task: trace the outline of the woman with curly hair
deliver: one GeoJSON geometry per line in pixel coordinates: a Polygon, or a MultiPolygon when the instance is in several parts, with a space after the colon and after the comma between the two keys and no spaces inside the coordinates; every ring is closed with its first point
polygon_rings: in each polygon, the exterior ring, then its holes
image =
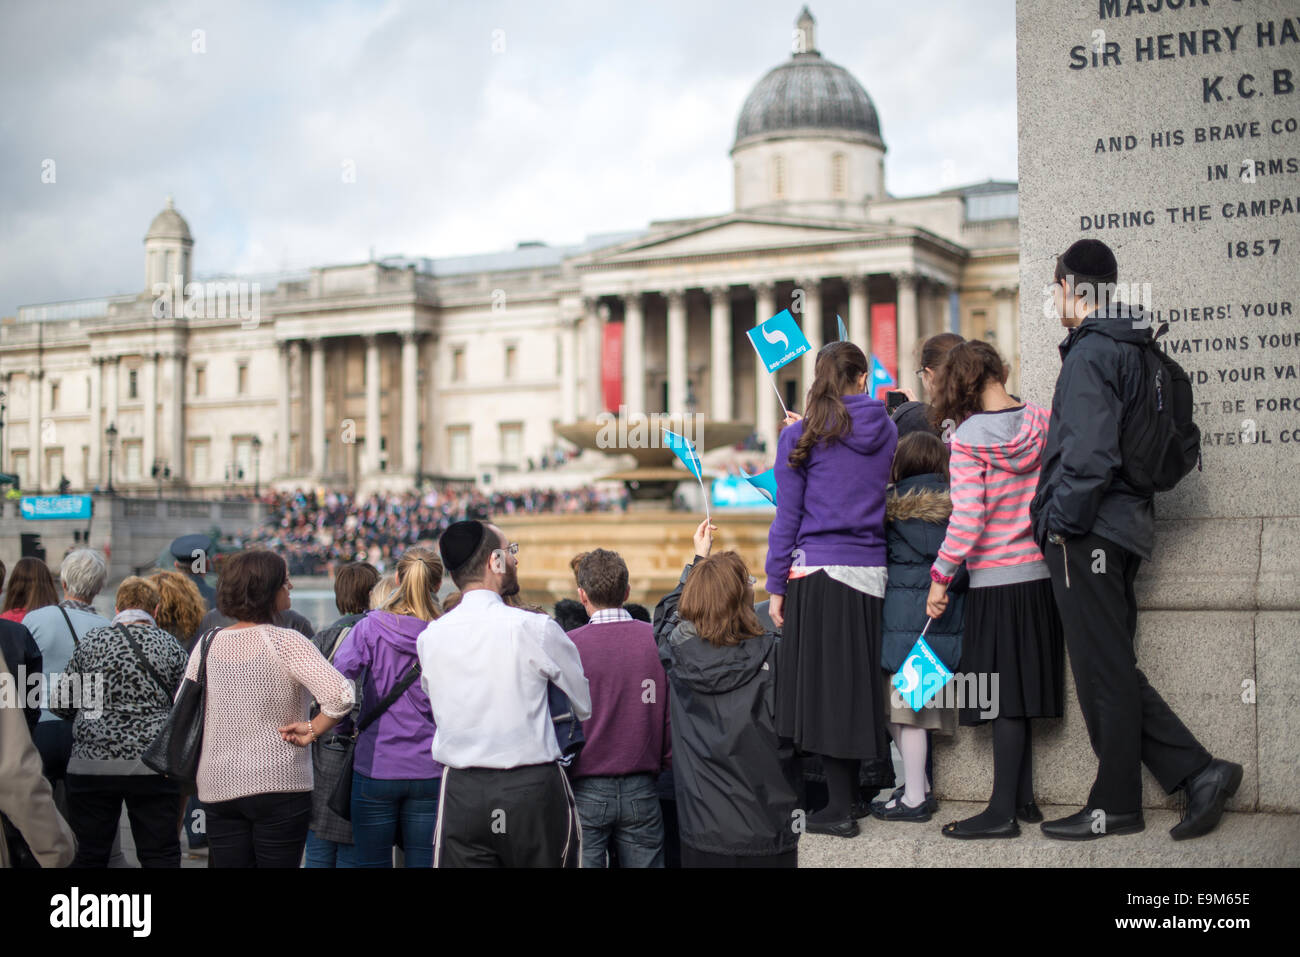
{"type": "Polygon", "coordinates": [[[158,571],[148,579],[159,592],[161,601],[155,619],[159,627],[174,636],[188,651],[191,647],[206,609],[206,604],[196,584],[188,575],[175,571],[158,571]]]}

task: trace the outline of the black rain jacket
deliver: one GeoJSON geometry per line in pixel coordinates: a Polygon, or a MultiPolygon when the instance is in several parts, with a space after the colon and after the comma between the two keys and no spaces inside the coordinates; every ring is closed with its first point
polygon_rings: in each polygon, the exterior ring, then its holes
{"type": "Polygon", "coordinates": [[[1036,543],[1046,552],[1049,531],[1067,538],[1093,533],[1147,559],[1151,559],[1154,536],[1153,496],[1136,491],[1121,478],[1120,436],[1139,400],[1143,378],[1141,343],[1151,338],[1150,315],[1124,304],[1113,304],[1092,314],[1069,333],[1059,347],[1062,363],[1053,398],[1049,429],[1038,485],[1030,509],[1036,543]]]}
{"type": "Polygon", "coordinates": [[[660,657],[670,682],[673,766],[680,837],[683,843],[701,852],[733,856],[779,855],[797,849],[798,766],[789,743],[778,740],[774,718],[775,647],[780,636],[771,631],[731,647],[716,647],[699,637],[690,621],[680,621],[677,609],[683,585],[693,566],[687,566],[676,589],[659,602],[653,618],[660,657]]]}

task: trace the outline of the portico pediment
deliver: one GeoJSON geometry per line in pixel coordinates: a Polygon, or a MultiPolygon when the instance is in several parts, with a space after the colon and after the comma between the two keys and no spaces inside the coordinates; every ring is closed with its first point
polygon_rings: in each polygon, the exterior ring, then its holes
{"type": "Polygon", "coordinates": [[[887,237],[900,231],[896,227],[878,224],[767,218],[734,214],[652,233],[628,243],[598,251],[590,256],[587,263],[592,266],[606,266],[650,260],[733,252],[739,254],[784,247],[792,247],[887,237]]]}

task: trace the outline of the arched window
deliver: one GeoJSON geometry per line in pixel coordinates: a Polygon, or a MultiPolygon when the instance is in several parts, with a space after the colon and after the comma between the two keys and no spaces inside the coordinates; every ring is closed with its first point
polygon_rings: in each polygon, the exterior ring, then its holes
{"type": "Polygon", "coordinates": [[[842,152],[835,152],[831,158],[831,181],[832,195],[836,197],[843,197],[847,194],[846,155],[842,152]]]}
{"type": "Polygon", "coordinates": [[[772,177],[773,187],[773,198],[778,199],[784,198],[786,194],[785,169],[784,156],[778,155],[773,158],[773,173],[772,177]]]}

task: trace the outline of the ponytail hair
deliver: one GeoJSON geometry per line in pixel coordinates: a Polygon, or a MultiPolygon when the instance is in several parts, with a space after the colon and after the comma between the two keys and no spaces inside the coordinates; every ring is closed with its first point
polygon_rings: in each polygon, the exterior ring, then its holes
{"type": "Polygon", "coordinates": [[[808,392],[806,413],[802,422],[803,428],[802,434],[788,460],[790,467],[798,468],[804,465],[815,447],[822,442],[831,442],[849,433],[852,427],[852,420],[842,400],[842,395],[854,393],[858,376],[868,373],[868,363],[865,355],[860,348],[851,342],[840,341],[825,345],[817,355],[814,380],[808,392]]]}
{"type": "Polygon", "coordinates": [[[954,346],[934,373],[933,384],[933,399],[930,409],[931,422],[937,428],[949,421],[959,425],[972,414],[982,410],[982,392],[990,379],[1004,385],[1010,371],[996,349],[984,340],[970,340],[954,346]]]}
{"type": "Polygon", "coordinates": [[[396,566],[397,582],[396,588],[383,604],[381,609],[397,614],[412,616],[429,622],[440,617],[443,612],[435,596],[442,585],[443,565],[437,553],[431,548],[420,546],[406,549],[396,566]]]}

